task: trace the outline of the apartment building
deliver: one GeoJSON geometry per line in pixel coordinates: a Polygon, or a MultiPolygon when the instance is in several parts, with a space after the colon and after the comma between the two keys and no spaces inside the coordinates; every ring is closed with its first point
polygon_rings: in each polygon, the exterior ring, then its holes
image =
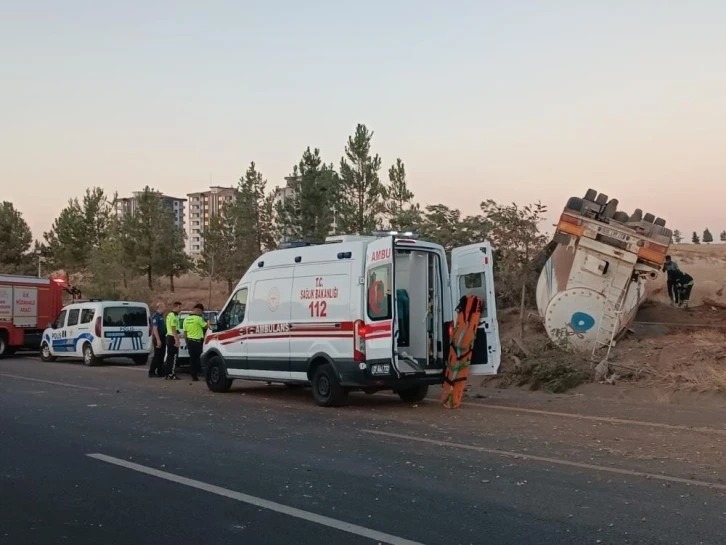
{"type": "MultiPolygon", "coordinates": [[[[168,208],[173,212],[175,225],[181,229],[185,229],[185,207],[186,199],[165,195],[157,191],[156,194],[160,197],[162,204],[168,208]]],[[[126,215],[134,215],[138,208],[139,200],[144,191],[134,191],[130,197],[119,198],[116,202],[116,212],[119,217],[126,215]]]]}
{"type": "Polygon", "coordinates": [[[204,231],[209,226],[209,222],[212,217],[220,212],[221,207],[234,198],[238,189],[232,187],[212,186],[206,191],[187,194],[188,202],[187,253],[194,258],[200,257],[204,249],[204,231]]]}

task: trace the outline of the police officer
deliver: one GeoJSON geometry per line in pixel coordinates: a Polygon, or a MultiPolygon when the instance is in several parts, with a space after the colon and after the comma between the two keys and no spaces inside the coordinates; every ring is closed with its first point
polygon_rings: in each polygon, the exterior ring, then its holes
{"type": "Polygon", "coordinates": [[[201,356],[203,348],[204,337],[209,324],[203,317],[204,308],[202,304],[196,304],[193,309],[192,314],[184,319],[184,328],[190,360],[191,373],[193,381],[198,381],[198,375],[201,370],[201,356]]]}
{"type": "Polygon", "coordinates": [[[148,375],[150,378],[163,376],[164,359],[166,351],[166,326],[165,319],[163,315],[164,307],[164,303],[160,302],[156,304],[156,311],[152,318],[152,341],[154,344],[154,352],[148,375]]]}
{"type": "Polygon", "coordinates": [[[179,314],[182,304],[178,301],[173,303],[172,310],[166,315],[166,348],[167,352],[166,356],[165,377],[168,380],[179,380],[175,373],[179,346],[179,314]]]}

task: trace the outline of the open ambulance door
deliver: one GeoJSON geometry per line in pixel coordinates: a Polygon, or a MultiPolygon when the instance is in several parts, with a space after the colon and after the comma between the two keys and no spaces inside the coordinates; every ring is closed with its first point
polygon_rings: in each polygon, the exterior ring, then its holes
{"type": "Polygon", "coordinates": [[[493,278],[493,268],[492,249],[489,242],[482,242],[452,249],[451,255],[451,271],[450,278],[451,292],[454,309],[458,306],[461,297],[468,295],[474,295],[480,297],[483,301],[482,312],[473,352],[470,370],[471,375],[493,375],[497,373],[501,360],[501,349],[496,310],[495,294],[493,278]]]}
{"type": "Polygon", "coordinates": [[[396,362],[396,340],[397,336],[396,317],[394,254],[394,236],[387,236],[368,244],[366,252],[365,273],[364,324],[362,336],[365,344],[365,358],[371,375],[385,377],[398,373],[396,362]]]}

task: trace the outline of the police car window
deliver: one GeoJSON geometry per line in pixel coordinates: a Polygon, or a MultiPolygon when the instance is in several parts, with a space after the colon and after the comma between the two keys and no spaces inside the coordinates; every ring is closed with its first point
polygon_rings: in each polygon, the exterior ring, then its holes
{"type": "Polygon", "coordinates": [[[142,327],[150,325],[149,324],[145,307],[117,306],[119,307],[105,307],[103,313],[103,327],[142,327]]]}
{"type": "Polygon", "coordinates": [[[248,288],[245,287],[234,294],[219,320],[220,324],[224,326],[225,329],[229,329],[235,327],[244,321],[246,311],[248,288]]]}
{"type": "Polygon", "coordinates": [[[70,309],[68,312],[67,325],[70,326],[74,326],[78,324],[79,319],[80,309],[70,309]]]}
{"type": "Polygon", "coordinates": [[[387,264],[369,269],[367,273],[367,312],[370,319],[375,321],[391,319],[391,290],[392,286],[391,279],[391,265],[387,264]]]}
{"type": "Polygon", "coordinates": [[[64,327],[65,323],[66,313],[67,315],[67,310],[63,310],[58,316],[55,323],[55,327],[58,328],[64,327]]]}
{"type": "Polygon", "coordinates": [[[482,310],[483,315],[487,314],[486,276],[482,271],[477,273],[472,273],[460,276],[459,279],[459,289],[461,297],[468,295],[473,295],[481,298],[483,303],[482,310]]]}
{"type": "Polygon", "coordinates": [[[92,322],[95,313],[94,309],[82,309],[81,312],[81,318],[80,323],[82,324],[86,324],[92,322]]]}

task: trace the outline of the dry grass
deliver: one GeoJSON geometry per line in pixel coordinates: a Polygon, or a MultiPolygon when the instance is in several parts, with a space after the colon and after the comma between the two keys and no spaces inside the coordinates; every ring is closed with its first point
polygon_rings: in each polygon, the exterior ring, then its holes
{"type": "MultiPolygon", "coordinates": [[[[175,288],[174,292],[171,291],[169,278],[161,278],[154,280],[154,289],[149,289],[145,278],[137,278],[130,282],[127,288],[120,288],[121,295],[124,299],[142,301],[153,307],[159,301],[164,302],[168,306],[175,301],[181,301],[184,308],[190,309],[195,303],[201,303],[210,310],[221,308],[226,301],[229,294],[226,283],[213,282],[210,289],[209,280],[201,277],[196,274],[190,273],[174,279],[175,288]]],[[[84,289],[84,278],[74,278],[74,283],[84,289]]]]}

